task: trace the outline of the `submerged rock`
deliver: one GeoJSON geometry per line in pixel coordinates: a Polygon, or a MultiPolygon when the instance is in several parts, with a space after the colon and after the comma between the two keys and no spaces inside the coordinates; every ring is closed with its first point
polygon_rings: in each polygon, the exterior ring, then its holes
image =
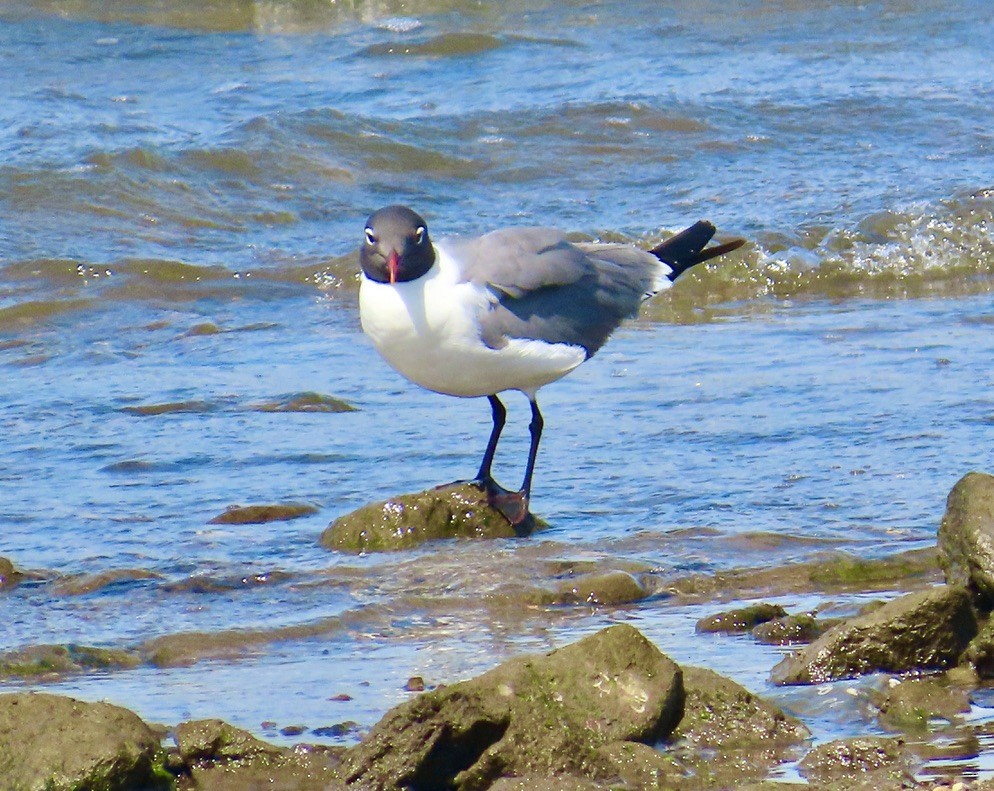
{"type": "Polygon", "coordinates": [[[123,649],[111,649],[73,644],[63,645],[46,645],[30,646],[17,650],[0,654],[0,677],[26,677],[70,674],[96,669],[111,669],[132,668],[140,664],[140,658],[133,653],[123,649]]]}
{"type": "Polygon", "coordinates": [[[479,677],[426,693],[388,712],[361,744],[347,751],[343,763],[344,779],[365,789],[426,788],[484,789],[504,775],[578,775],[594,779],[615,774],[611,762],[598,750],[603,746],[620,740],[653,743],[666,736],[683,716],[683,689],[680,669],[634,628],[619,624],[544,656],[514,658],[479,677]]]}
{"type": "Polygon", "coordinates": [[[756,626],[778,618],[786,617],[787,613],[782,606],[765,603],[761,603],[746,607],[717,613],[699,620],[696,625],[697,633],[738,632],[748,632],[756,626]]]}
{"type": "Polygon", "coordinates": [[[531,518],[518,528],[513,527],[503,515],[488,503],[486,493],[473,483],[456,483],[416,493],[397,496],[386,501],[365,506],[334,521],[321,535],[321,544],[330,549],[356,553],[408,549],[429,540],[448,538],[507,538],[529,534],[539,520],[531,518]]]}
{"type": "Polygon", "coordinates": [[[871,612],[847,621],[833,628],[798,653],[786,658],[773,668],[772,679],[776,684],[808,684],[853,677],[877,671],[901,672],[945,669],[954,665],[978,629],[969,594],[964,587],[940,586],[898,598],[871,612]]]}
{"type": "Polygon", "coordinates": [[[967,586],[978,593],[990,607],[994,602],[994,476],[972,471],[959,480],[948,495],[946,509],[938,533],[939,562],[949,584],[967,586]]]}
{"type": "Polygon", "coordinates": [[[276,521],[287,521],[310,515],[319,512],[315,506],[303,503],[290,502],[284,503],[243,506],[234,505],[229,507],[221,514],[210,519],[208,524],[261,524],[276,521]]]}
{"type": "Polygon", "coordinates": [[[253,404],[250,408],[256,411],[265,412],[341,413],[359,411],[356,407],[341,399],[314,392],[301,392],[286,395],[271,401],[253,404]]]}
{"type": "Polygon", "coordinates": [[[37,693],[0,694],[0,788],[21,791],[75,791],[79,789],[98,791],[129,791],[170,787],[169,779],[161,769],[159,737],[131,711],[105,703],[88,703],[61,696],[37,693]]]}

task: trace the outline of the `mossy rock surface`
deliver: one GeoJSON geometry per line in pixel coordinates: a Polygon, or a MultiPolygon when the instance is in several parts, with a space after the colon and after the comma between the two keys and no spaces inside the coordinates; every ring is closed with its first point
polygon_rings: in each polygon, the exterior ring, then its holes
{"type": "Polygon", "coordinates": [[[959,480],[948,495],[946,508],[938,533],[938,559],[949,584],[967,586],[979,594],[989,606],[994,605],[994,476],[972,471],[959,480]]]}
{"type": "Polygon", "coordinates": [[[560,583],[555,592],[548,597],[545,603],[552,604],[602,606],[611,606],[637,602],[647,597],[649,593],[645,586],[631,574],[622,570],[614,570],[602,573],[584,574],[560,583]]]}
{"type": "Polygon", "coordinates": [[[409,549],[430,540],[454,538],[510,538],[528,534],[542,525],[541,521],[532,517],[522,526],[514,528],[506,517],[488,503],[486,491],[471,483],[457,483],[410,494],[400,495],[385,501],[364,506],[336,520],[321,534],[321,544],[330,549],[354,553],[409,549]]]}
{"type": "Polygon", "coordinates": [[[161,770],[159,737],[131,711],[106,703],[89,703],[62,696],[38,693],[0,694],[0,789],[16,791],[128,791],[169,787],[161,770]]]}
{"type": "Polygon", "coordinates": [[[880,723],[889,728],[914,733],[928,732],[936,721],[956,722],[960,716],[970,711],[969,690],[965,687],[951,683],[944,675],[913,678],[893,679],[885,691],[878,694],[875,704],[878,709],[880,723]]]}
{"type": "Polygon", "coordinates": [[[917,760],[900,739],[884,737],[860,737],[851,739],[838,740],[817,746],[799,762],[799,772],[809,782],[809,786],[830,791],[837,789],[877,791],[915,787],[912,771],[917,760]]]}
{"type": "Polygon", "coordinates": [[[697,633],[715,633],[720,632],[733,633],[750,631],[754,627],[777,618],[787,617],[787,613],[782,606],[765,603],[761,603],[741,608],[724,611],[700,619],[695,626],[697,633]]]}
{"type": "Polygon", "coordinates": [[[229,507],[222,513],[209,520],[209,524],[260,524],[277,521],[288,521],[317,513],[318,509],[312,505],[304,503],[289,502],[290,503],[259,504],[247,506],[234,505],[229,507]]]}
{"type": "Polygon", "coordinates": [[[135,654],[123,649],[111,649],[73,644],[64,645],[52,644],[30,646],[0,655],[0,677],[26,677],[70,674],[92,670],[132,668],[140,664],[142,660],[135,654]]]}
{"type": "Polygon", "coordinates": [[[0,590],[5,590],[13,587],[19,582],[21,575],[16,569],[11,561],[7,558],[0,556],[0,590]]]}
{"type": "Polygon", "coordinates": [[[343,764],[344,780],[366,790],[383,790],[401,787],[428,788],[485,789],[502,776],[578,776],[597,781],[616,774],[611,762],[597,751],[606,744],[618,741],[656,742],[667,735],[682,717],[683,691],[681,670],[633,627],[618,624],[547,655],[515,658],[476,678],[428,692],[392,710],[377,724],[363,742],[346,753],[343,764]]]}
{"type": "Polygon", "coordinates": [[[877,671],[898,672],[941,670],[954,666],[978,630],[969,592],[963,587],[939,586],[900,597],[869,613],[843,622],[794,655],[786,658],[773,668],[772,679],[777,684],[808,684],[855,677],[877,671]]]}
{"type": "Polygon", "coordinates": [[[265,742],[217,718],[183,723],[174,729],[180,766],[191,782],[179,784],[181,791],[187,787],[201,791],[244,791],[248,789],[270,789],[274,791],[343,791],[347,787],[337,779],[337,763],[343,749],[314,746],[282,747],[265,742]]]}

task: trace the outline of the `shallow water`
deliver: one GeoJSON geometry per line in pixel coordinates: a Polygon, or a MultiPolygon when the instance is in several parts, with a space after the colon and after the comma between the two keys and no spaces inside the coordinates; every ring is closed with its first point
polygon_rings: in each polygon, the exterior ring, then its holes
{"type": "MultiPolygon", "coordinates": [[[[991,180],[994,9],[978,2],[781,3],[549,4],[234,2],[39,0],[0,7],[0,409],[0,554],[43,577],[4,594],[0,651],[46,642],[131,647],[162,635],[254,629],[281,637],[247,643],[237,654],[182,666],[84,674],[48,686],[85,697],[112,699],[162,723],[215,715],[279,741],[282,726],[370,725],[402,698],[410,675],[441,683],[476,673],[521,650],[548,650],[620,619],[635,623],[677,661],[706,664],[804,714],[818,741],[853,731],[851,684],[824,692],[771,689],[766,678],[781,649],[693,632],[708,605],[674,606],[659,598],[619,607],[510,607],[507,590],[557,578],[562,561],[634,562],[661,575],[798,561],[830,548],[876,557],[933,543],[946,492],[965,471],[990,467],[994,185],[991,180]],[[330,520],[366,502],[473,474],[489,428],[487,404],[419,392],[385,367],[358,331],[353,254],[367,213],[388,202],[408,202],[426,214],[436,235],[546,222],[586,237],[652,241],[703,216],[752,243],[721,266],[685,278],[572,376],[541,392],[546,422],[533,506],[552,528],[526,541],[448,544],[379,557],[338,557],[316,543],[330,520]],[[317,505],[317,515],[264,525],[208,525],[226,506],[292,500],[317,505]],[[343,397],[359,410],[336,414],[269,411],[268,406],[305,391],[343,397]],[[141,570],[80,593],[61,576],[141,570]]],[[[516,482],[526,448],[526,402],[512,395],[497,477],[516,482]]],[[[790,610],[820,606],[817,596],[782,601],[790,610]]],[[[306,739],[350,743],[354,730],[306,739]]],[[[986,752],[965,770],[990,773],[986,752]]]]}

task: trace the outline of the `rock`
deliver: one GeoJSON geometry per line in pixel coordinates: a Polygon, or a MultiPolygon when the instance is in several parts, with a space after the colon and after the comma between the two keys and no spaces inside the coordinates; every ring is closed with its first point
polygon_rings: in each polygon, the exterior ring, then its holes
{"type": "Polygon", "coordinates": [[[314,392],[301,392],[286,395],[272,401],[253,404],[250,408],[256,411],[264,412],[341,413],[358,411],[356,407],[341,399],[314,392]]]}
{"type": "Polygon", "coordinates": [[[565,604],[574,605],[581,604],[593,606],[611,606],[639,601],[648,596],[648,591],[637,579],[626,571],[615,570],[603,573],[582,575],[562,583],[545,603],[552,604],[565,604]]]}
{"type": "Polygon", "coordinates": [[[700,619],[696,625],[696,632],[701,633],[732,632],[745,632],[760,624],[776,619],[788,616],[786,610],[778,605],[762,603],[742,608],[725,611],[700,619]]]}
{"type": "Polygon", "coordinates": [[[751,631],[753,638],[763,644],[785,645],[795,643],[808,643],[817,638],[831,627],[841,622],[837,619],[831,619],[826,622],[818,621],[810,612],[773,619],[755,626],[751,631]]]}
{"type": "Polygon", "coordinates": [[[705,787],[728,788],[749,779],[759,780],[765,777],[773,766],[793,758],[798,746],[810,738],[810,732],[801,722],[738,684],[707,669],[684,666],[683,670],[686,699],[684,717],[668,741],[667,752],[678,761],[683,770],[674,777],[694,776],[705,787]]]}
{"type": "Polygon", "coordinates": [[[240,791],[265,788],[269,791],[340,791],[346,787],[338,781],[336,768],[342,749],[305,746],[284,748],[261,741],[247,732],[216,719],[183,722],[173,732],[178,746],[182,773],[188,776],[195,791],[240,791]]]}
{"type": "Polygon", "coordinates": [[[966,688],[950,684],[945,677],[929,677],[893,679],[886,690],[878,695],[875,702],[879,710],[879,719],[885,726],[911,732],[928,732],[935,720],[953,721],[959,719],[959,715],[970,711],[969,693],[966,688]]]}
{"type": "Polygon", "coordinates": [[[595,780],[615,773],[610,761],[597,750],[616,740],[653,743],[666,736],[678,723],[684,706],[681,670],[633,627],[618,624],[547,655],[515,658],[476,678],[431,691],[389,711],[361,744],[348,750],[343,761],[343,779],[364,789],[391,789],[406,785],[419,788],[485,789],[503,775],[554,777],[573,774],[595,780]]]}
{"type": "Polygon", "coordinates": [[[408,549],[429,540],[447,538],[508,538],[527,534],[537,527],[527,523],[516,530],[501,513],[489,505],[485,492],[473,483],[458,483],[427,490],[422,492],[397,496],[386,501],[365,506],[334,521],[321,535],[321,544],[330,549],[356,553],[408,549]]]}
{"type": "Polygon", "coordinates": [[[938,559],[949,584],[969,587],[985,599],[988,606],[994,604],[994,476],[972,471],[959,480],[948,495],[946,509],[938,531],[938,559]]]}
{"type": "Polygon", "coordinates": [[[823,788],[836,783],[833,787],[874,791],[887,788],[915,787],[911,771],[915,758],[906,750],[902,740],[883,737],[862,737],[853,739],[839,740],[820,745],[809,752],[799,763],[799,773],[814,787],[823,788]]]}
{"type": "Polygon", "coordinates": [[[122,649],[110,649],[71,644],[67,645],[36,645],[5,653],[0,655],[0,677],[18,677],[41,676],[52,674],[66,674],[95,669],[115,669],[136,667],[142,662],[137,655],[122,649]]]}
{"type": "Polygon", "coordinates": [[[982,625],[978,633],[968,646],[963,657],[971,666],[980,679],[994,679],[994,619],[988,618],[982,625]]]}
{"type": "Polygon", "coordinates": [[[169,787],[169,779],[162,770],[159,737],[131,711],[105,703],[88,703],[61,696],[38,693],[0,694],[0,777],[3,789],[22,791],[75,791],[80,788],[104,791],[128,791],[169,787]]]}
{"type": "Polygon", "coordinates": [[[62,577],[53,583],[52,590],[58,595],[86,595],[118,583],[161,579],[161,575],[144,569],[117,569],[91,574],[76,574],[62,577]]]}
{"type": "Polygon", "coordinates": [[[15,568],[11,561],[4,557],[0,557],[0,591],[12,588],[20,581],[21,575],[15,568]]]}
{"type": "Polygon", "coordinates": [[[816,683],[853,677],[881,670],[891,672],[938,670],[953,666],[978,630],[969,593],[962,587],[940,586],[900,597],[866,615],[858,616],[831,629],[801,651],[785,659],[773,668],[772,679],[776,684],[795,684],[816,683]]]}
{"type": "Polygon", "coordinates": [[[246,731],[230,725],[217,718],[185,722],[176,727],[173,734],[181,757],[187,765],[205,761],[236,761],[267,756],[273,757],[281,755],[286,749],[263,742],[246,731]]]}
{"type": "Polygon", "coordinates": [[[309,504],[289,502],[289,503],[266,504],[246,506],[231,505],[221,514],[209,520],[208,524],[259,524],[277,521],[288,521],[319,512],[317,508],[309,504]]]}

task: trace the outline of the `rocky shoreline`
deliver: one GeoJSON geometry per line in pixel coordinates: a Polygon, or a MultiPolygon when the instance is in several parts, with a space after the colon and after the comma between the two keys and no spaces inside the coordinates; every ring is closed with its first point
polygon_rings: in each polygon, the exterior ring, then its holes
{"type": "MultiPolygon", "coordinates": [[[[773,569],[751,569],[670,579],[662,592],[645,578],[620,568],[582,576],[557,589],[529,593],[539,601],[624,603],[659,594],[702,603],[774,597],[786,591],[881,590],[907,592],[839,620],[764,604],[715,611],[697,624],[700,632],[748,633],[756,640],[799,647],[769,672],[775,685],[819,685],[870,676],[865,736],[813,745],[803,716],[794,716],[707,668],[677,665],[633,626],[616,624],[545,655],[517,656],[473,679],[431,689],[390,710],[355,747],[274,746],[219,720],[200,720],[169,727],[150,726],[122,707],[36,692],[0,694],[0,791],[159,789],[218,791],[266,787],[294,791],[325,789],[636,789],[776,789],[802,782],[821,789],[994,788],[994,781],[965,777],[922,778],[920,768],[928,761],[980,752],[980,742],[994,737],[994,723],[965,716],[994,676],[994,552],[994,476],[970,472],[950,492],[936,547],[873,561],[837,556],[773,569]],[[784,765],[792,766],[797,777],[783,778],[784,765]]],[[[227,635],[180,635],[124,650],[76,646],[32,646],[0,656],[0,677],[41,679],[72,673],[209,657],[244,641],[286,638],[232,632],[227,635]]],[[[481,505],[460,492],[457,506],[424,505],[452,490],[435,490],[404,506],[443,515],[423,522],[425,537],[443,535],[438,519],[464,534],[481,505]]],[[[383,532],[411,546],[419,531],[397,531],[397,506],[384,509],[383,532]]],[[[0,590],[11,589],[31,576],[0,557],[0,590]]],[[[348,529],[369,547],[388,544],[367,522],[364,531],[350,515],[348,529]]],[[[342,551],[341,520],[322,539],[342,551]]]]}

